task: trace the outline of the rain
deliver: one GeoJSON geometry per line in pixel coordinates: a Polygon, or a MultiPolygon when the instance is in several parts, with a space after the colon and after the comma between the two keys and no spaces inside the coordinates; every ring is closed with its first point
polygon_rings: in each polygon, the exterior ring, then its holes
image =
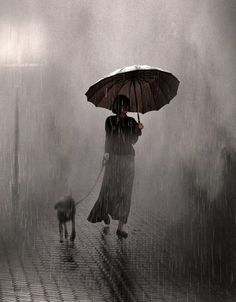
{"type": "MultiPolygon", "coordinates": [[[[236,115],[235,26],[236,1],[232,0],[171,0],[121,1],[31,0],[0,0],[0,164],[0,301],[205,301],[234,301],[236,295],[235,238],[236,115]],[[100,177],[88,198],[88,193],[95,183],[101,167],[105,142],[105,120],[112,112],[103,108],[97,108],[87,100],[85,94],[90,86],[116,69],[137,64],[144,64],[170,71],[180,80],[177,96],[160,110],[139,115],[144,128],[135,146],[135,174],[129,220],[127,224],[128,239],[118,240],[115,233],[117,223],[113,221],[109,230],[100,224],[91,224],[86,219],[98,196],[102,181],[100,177]],[[59,243],[58,223],[54,206],[59,199],[70,194],[77,200],[85,198],[76,208],[76,239],[74,243],[59,243]]],[[[137,119],[137,114],[129,113],[133,118],[137,119]]]]}

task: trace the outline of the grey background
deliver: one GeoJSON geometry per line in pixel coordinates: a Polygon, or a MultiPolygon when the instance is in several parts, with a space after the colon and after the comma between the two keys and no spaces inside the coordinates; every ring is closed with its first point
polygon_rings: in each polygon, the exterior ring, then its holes
{"type": "Polygon", "coordinates": [[[83,197],[92,185],[99,170],[103,154],[105,137],[104,122],[110,111],[96,107],[86,101],[85,93],[90,85],[113,70],[127,65],[145,64],[166,69],[178,77],[181,83],[177,97],[159,112],[148,113],[140,117],[144,127],[143,134],[136,146],[136,176],[132,203],[144,202],[156,210],[166,212],[176,220],[190,201],[186,194],[186,179],[180,177],[186,167],[195,171],[199,187],[206,190],[210,201],[214,202],[221,189],[223,181],[223,170],[222,149],[235,150],[235,89],[235,23],[236,1],[204,0],[106,1],[66,1],[58,0],[26,1],[0,0],[0,48],[11,36],[12,27],[20,40],[22,28],[27,28],[28,24],[36,29],[42,41],[41,53],[34,56],[25,48],[22,58],[24,63],[41,63],[38,67],[9,69],[5,65],[7,61],[6,55],[1,57],[0,81],[0,168],[1,172],[0,187],[1,200],[0,205],[2,212],[7,211],[11,198],[12,169],[13,161],[14,103],[15,87],[19,85],[20,131],[20,200],[22,207],[38,207],[43,204],[54,203],[57,198],[71,191],[76,199],[83,197]]]}

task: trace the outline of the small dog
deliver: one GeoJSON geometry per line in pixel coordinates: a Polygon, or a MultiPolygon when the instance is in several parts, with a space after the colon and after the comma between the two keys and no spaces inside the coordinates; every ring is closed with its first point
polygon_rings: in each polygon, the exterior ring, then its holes
{"type": "Polygon", "coordinates": [[[70,239],[73,243],[74,242],[76,236],[75,227],[75,225],[76,203],[72,197],[73,196],[65,196],[55,204],[55,210],[57,210],[57,216],[59,224],[59,228],[60,242],[63,242],[63,225],[64,227],[64,235],[66,240],[68,237],[68,233],[66,223],[67,222],[71,221],[72,225],[72,229],[70,239]]]}

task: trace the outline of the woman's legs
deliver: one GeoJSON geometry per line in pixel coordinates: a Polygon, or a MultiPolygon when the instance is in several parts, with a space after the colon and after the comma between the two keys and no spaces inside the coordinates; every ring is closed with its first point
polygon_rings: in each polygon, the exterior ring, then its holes
{"type": "Polygon", "coordinates": [[[109,214],[105,214],[103,221],[104,221],[105,225],[110,225],[110,219],[108,215],[109,214]]]}
{"type": "Polygon", "coordinates": [[[121,221],[119,221],[118,226],[118,230],[123,231],[124,223],[121,221]]]}
{"type": "Polygon", "coordinates": [[[123,221],[119,220],[117,231],[116,233],[118,237],[122,238],[126,238],[128,237],[128,233],[123,230],[123,228],[125,223],[123,221]]]}

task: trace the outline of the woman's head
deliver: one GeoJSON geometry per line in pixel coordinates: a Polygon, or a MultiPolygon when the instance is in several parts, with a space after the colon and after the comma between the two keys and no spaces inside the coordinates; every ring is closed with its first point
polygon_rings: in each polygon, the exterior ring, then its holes
{"type": "Polygon", "coordinates": [[[124,95],[118,95],[115,99],[113,105],[112,112],[116,114],[124,113],[128,113],[126,112],[130,111],[130,102],[129,98],[124,95]]]}

